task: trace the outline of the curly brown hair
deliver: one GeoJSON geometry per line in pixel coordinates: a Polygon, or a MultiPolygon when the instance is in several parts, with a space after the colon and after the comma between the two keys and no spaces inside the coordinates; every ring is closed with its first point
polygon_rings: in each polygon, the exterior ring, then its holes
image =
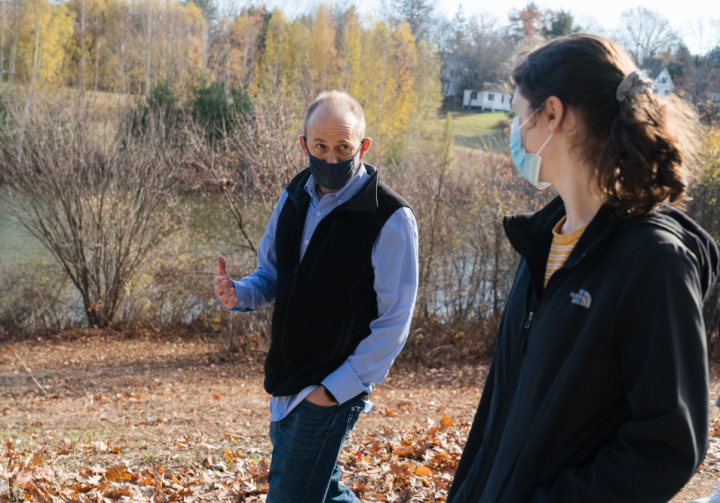
{"type": "Polygon", "coordinates": [[[617,88],[626,76],[638,69],[630,55],[614,42],[599,36],[580,34],[556,39],[528,54],[513,70],[512,79],[534,110],[541,108],[550,96],[556,96],[565,107],[572,108],[580,118],[580,130],[574,144],[582,158],[596,167],[595,178],[601,191],[607,195],[617,214],[625,217],[646,214],[662,202],[678,204],[684,200],[693,169],[697,148],[697,116],[692,107],[676,96],[658,96],[649,92],[640,92],[621,102],[616,97],[617,88]]]}

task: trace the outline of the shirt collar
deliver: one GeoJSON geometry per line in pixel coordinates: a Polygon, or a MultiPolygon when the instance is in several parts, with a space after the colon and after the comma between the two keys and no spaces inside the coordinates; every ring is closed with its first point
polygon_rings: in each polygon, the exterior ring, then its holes
{"type": "MultiPolygon", "coordinates": [[[[323,195],[321,197],[333,197],[337,198],[339,202],[345,202],[352,198],[363,186],[369,176],[363,162],[362,161],[356,173],[347,185],[338,191],[339,192],[323,195]]],[[[305,190],[310,196],[315,203],[319,202],[321,194],[318,193],[316,183],[313,175],[310,175],[304,187],[305,190]]]]}

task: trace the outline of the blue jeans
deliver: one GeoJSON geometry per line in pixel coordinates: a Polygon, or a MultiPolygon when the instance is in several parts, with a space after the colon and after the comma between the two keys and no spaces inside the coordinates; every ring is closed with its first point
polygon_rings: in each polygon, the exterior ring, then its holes
{"type": "Polygon", "coordinates": [[[364,407],[364,401],[359,398],[354,398],[342,404],[328,407],[313,404],[307,400],[303,401],[282,420],[270,423],[270,438],[273,445],[272,459],[269,471],[269,488],[266,503],[359,503],[359,500],[350,489],[340,484],[341,469],[337,464],[337,458],[364,407]]]}

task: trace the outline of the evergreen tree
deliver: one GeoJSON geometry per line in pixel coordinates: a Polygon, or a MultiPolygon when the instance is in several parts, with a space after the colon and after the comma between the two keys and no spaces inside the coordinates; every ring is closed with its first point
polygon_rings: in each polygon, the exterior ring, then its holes
{"type": "Polygon", "coordinates": [[[574,24],[573,16],[568,11],[561,11],[553,14],[548,27],[543,28],[543,33],[545,37],[552,38],[560,37],[580,32],[582,28],[574,24]]]}

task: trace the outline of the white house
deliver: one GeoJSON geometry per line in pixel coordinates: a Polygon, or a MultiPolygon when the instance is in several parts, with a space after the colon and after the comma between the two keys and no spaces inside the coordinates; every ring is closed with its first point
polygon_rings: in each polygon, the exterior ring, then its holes
{"type": "Polygon", "coordinates": [[[641,69],[653,80],[654,86],[654,93],[661,96],[668,95],[672,93],[675,87],[672,79],[666,67],[664,66],[659,66],[657,67],[649,67],[641,69]]]}
{"type": "Polygon", "coordinates": [[[443,62],[441,74],[442,90],[442,94],[444,98],[450,98],[459,95],[467,70],[467,58],[461,57],[453,57],[443,62]]]}
{"type": "Polygon", "coordinates": [[[709,100],[711,101],[712,105],[720,107],[720,92],[711,92],[709,96],[709,100]]]}
{"type": "Polygon", "coordinates": [[[499,84],[485,83],[483,91],[464,90],[463,97],[463,108],[479,109],[483,111],[509,111],[511,108],[511,98],[507,90],[499,84]]]}

